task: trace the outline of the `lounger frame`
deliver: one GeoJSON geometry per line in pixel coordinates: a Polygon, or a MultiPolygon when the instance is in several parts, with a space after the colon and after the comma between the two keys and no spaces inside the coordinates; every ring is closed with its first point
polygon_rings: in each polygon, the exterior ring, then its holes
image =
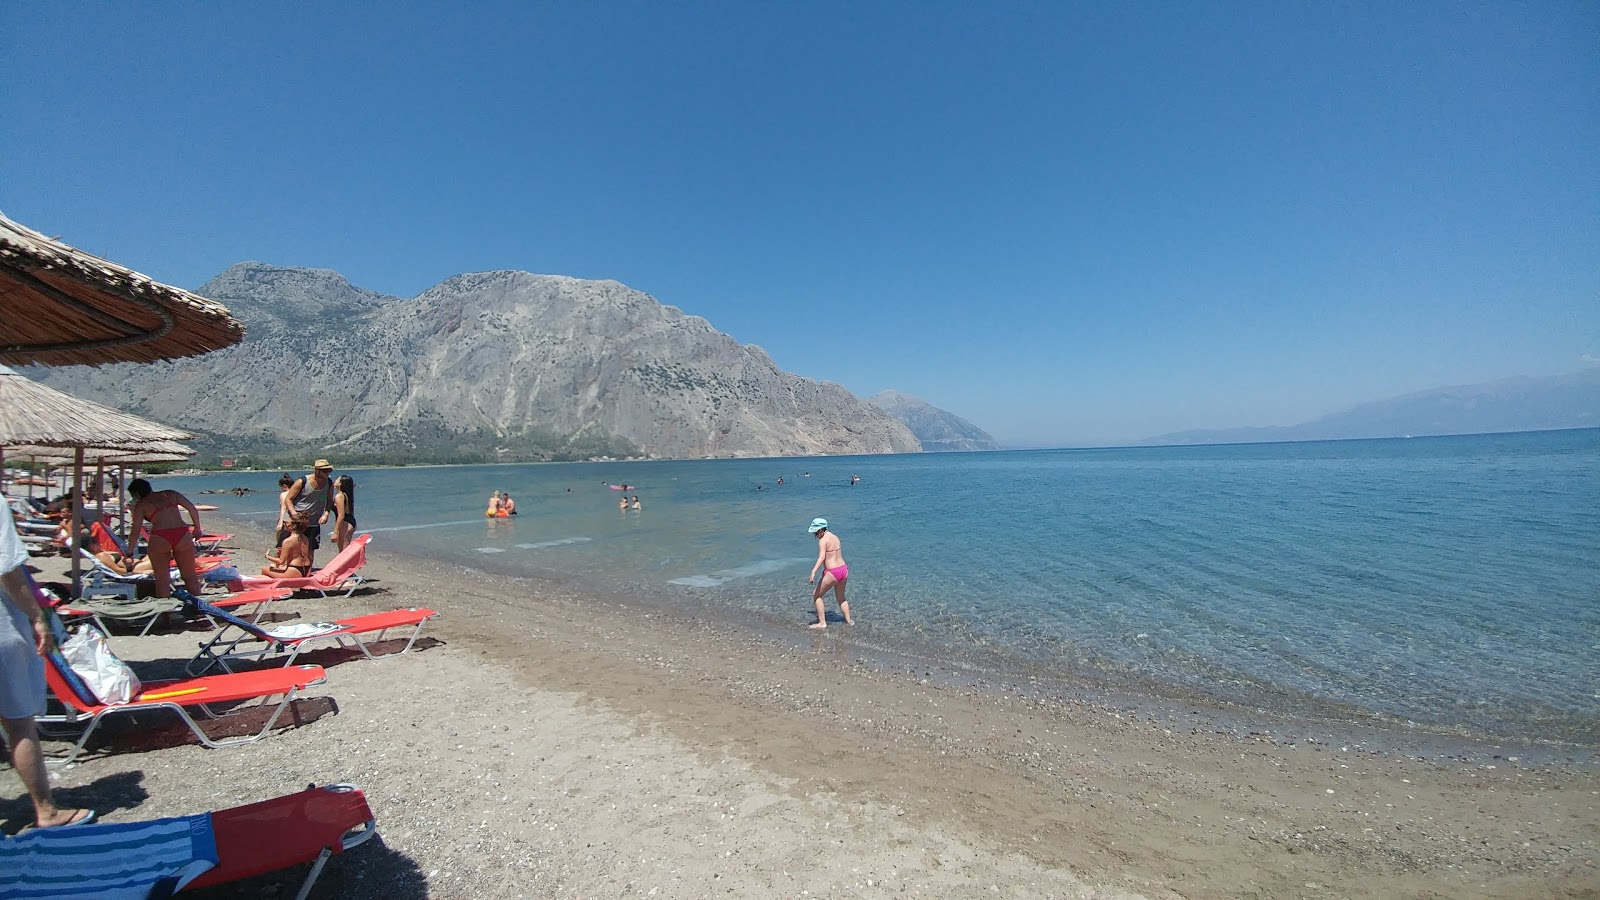
{"type": "Polygon", "coordinates": [[[215,668],[231,674],[235,671],[229,664],[229,659],[259,660],[276,653],[287,653],[282,665],[291,666],[300,654],[322,643],[358,651],[368,659],[382,660],[403,655],[413,648],[427,622],[440,614],[436,611],[413,607],[342,620],[347,623],[358,623],[363,619],[377,619],[402,613],[415,614],[400,621],[374,629],[356,630],[341,624],[340,630],[297,638],[280,639],[256,624],[224,612],[219,616],[206,608],[208,604],[200,606],[202,613],[226,623],[207,641],[199,644],[199,652],[185,665],[185,673],[199,677],[215,668]],[[367,643],[379,643],[392,631],[399,631],[408,627],[412,629],[404,647],[396,652],[373,655],[367,643]],[[228,637],[233,630],[238,632],[236,636],[228,637]]]}
{"type": "MultiPolygon", "coordinates": [[[[67,765],[79,755],[102,720],[111,715],[163,709],[174,711],[204,746],[214,749],[253,743],[266,736],[284,712],[305,689],[326,684],[326,673],[319,666],[298,666],[301,671],[321,673],[303,684],[289,687],[264,725],[256,734],[216,740],[207,735],[187,708],[193,707],[199,710],[205,719],[221,719],[249,710],[266,706],[265,698],[274,694],[258,695],[262,702],[242,705],[226,712],[212,710],[213,704],[196,702],[184,703],[171,699],[132,702],[125,705],[85,707],[75,693],[63,684],[58,686],[61,677],[49,668],[53,663],[47,662],[47,672],[53,693],[64,708],[64,713],[39,716],[36,720],[41,723],[85,727],[73,748],[63,757],[52,757],[46,761],[49,766],[67,765]]],[[[231,698],[213,702],[223,703],[245,698],[231,698]]]]}

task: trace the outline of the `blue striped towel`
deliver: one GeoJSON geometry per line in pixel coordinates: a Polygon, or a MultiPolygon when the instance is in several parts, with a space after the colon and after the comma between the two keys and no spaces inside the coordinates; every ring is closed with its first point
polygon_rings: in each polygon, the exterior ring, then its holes
{"type": "Polygon", "coordinates": [[[134,823],[81,825],[31,830],[14,838],[0,839],[0,899],[92,897],[116,900],[168,896],[219,862],[209,813],[134,823]]]}

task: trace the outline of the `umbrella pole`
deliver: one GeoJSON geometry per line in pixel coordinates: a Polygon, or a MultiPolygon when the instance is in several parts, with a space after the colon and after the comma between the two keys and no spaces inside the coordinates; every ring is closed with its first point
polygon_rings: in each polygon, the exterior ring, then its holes
{"type": "Polygon", "coordinates": [[[105,501],[104,478],[104,459],[97,459],[95,474],[90,484],[96,488],[95,495],[95,517],[97,522],[104,523],[104,505],[105,501]]]}
{"type": "Polygon", "coordinates": [[[82,475],[84,452],[82,446],[74,450],[73,499],[67,545],[71,554],[72,597],[77,598],[81,596],[81,563],[79,551],[79,542],[80,524],[83,504],[82,475]]]}

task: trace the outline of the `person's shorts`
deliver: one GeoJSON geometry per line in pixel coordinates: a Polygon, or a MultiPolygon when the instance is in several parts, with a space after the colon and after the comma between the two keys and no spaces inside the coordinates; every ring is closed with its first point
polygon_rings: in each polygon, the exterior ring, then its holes
{"type": "Polygon", "coordinates": [[[313,525],[306,528],[304,533],[308,540],[312,551],[314,551],[320,548],[320,538],[322,530],[321,525],[313,525]]]}
{"type": "Polygon", "coordinates": [[[33,629],[23,614],[8,603],[0,602],[5,608],[0,617],[0,718],[13,719],[26,719],[43,714],[45,710],[45,680],[43,662],[36,649],[33,629]]]}

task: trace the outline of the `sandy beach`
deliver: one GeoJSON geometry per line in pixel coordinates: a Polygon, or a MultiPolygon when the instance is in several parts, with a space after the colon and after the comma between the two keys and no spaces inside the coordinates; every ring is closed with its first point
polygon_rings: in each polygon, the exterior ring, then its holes
{"type": "MultiPolygon", "coordinates": [[[[331,862],[314,897],[1600,897],[1600,777],[1592,768],[1512,758],[1429,759],[1324,742],[1240,736],[1153,720],[1104,704],[1044,699],[997,684],[982,689],[873,665],[841,626],[787,645],[741,633],[708,617],[653,615],[550,583],[511,579],[384,553],[380,541],[369,556],[370,588],[347,600],[284,600],[275,612],[316,621],[406,605],[441,611],[410,654],[378,662],[327,651],[304,660],[328,666],[329,680],[298,705],[299,722],[251,746],[209,751],[159,715],[109,730],[78,763],[57,772],[59,802],[96,808],[106,822],[131,821],[245,804],[315,783],[352,782],[367,792],[382,838],[331,862]]],[[[113,636],[113,647],[148,678],[176,675],[204,633],[113,636]]],[[[289,896],[304,872],[288,872],[209,895],[289,896]]],[[[32,815],[11,774],[0,817],[13,833],[32,815]]],[[[263,534],[235,521],[241,567],[256,564],[263,534]]],[[[42,561],[48,579],[63,560],[42,561]]]]}

